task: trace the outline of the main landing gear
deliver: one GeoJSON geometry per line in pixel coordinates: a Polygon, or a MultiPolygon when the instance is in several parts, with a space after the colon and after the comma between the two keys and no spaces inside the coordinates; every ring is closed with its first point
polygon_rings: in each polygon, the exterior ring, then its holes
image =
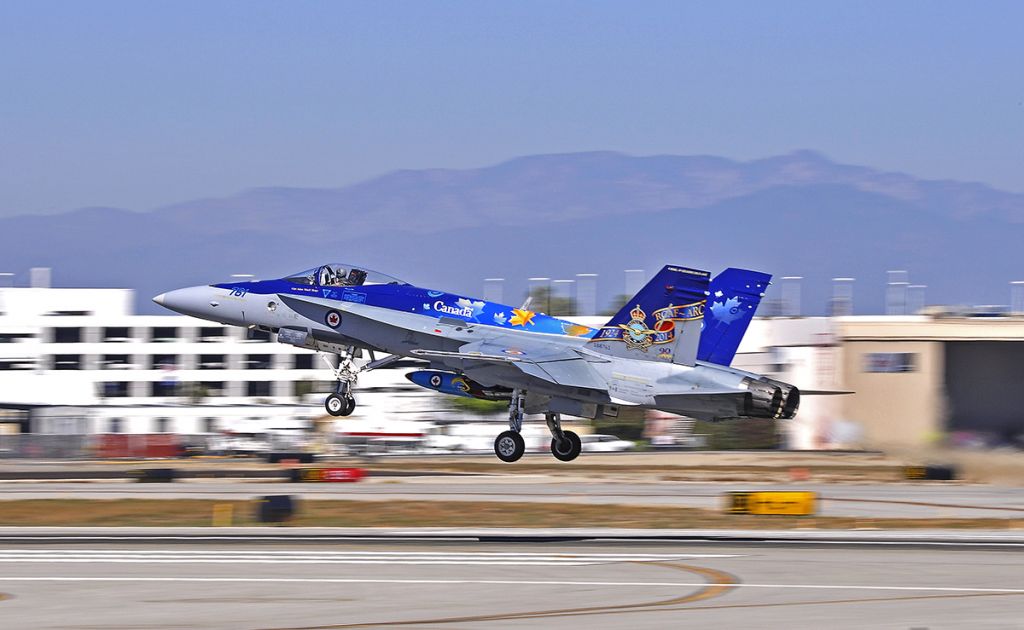
{"type": "Polygon", "coordinates": [[[562,430],[560,422],[560,414],[548,412],[545,416],[546,423],[552,435],[550,450],[557,460],[568,462],[575,459],[579,456],[582,447],[581,440],[575,432],[562,430]]]}
{"type": "Polygon", "coordinates": [[[498,458],[507,463],[515,462],[521,458],[525,451],[525,442],[521,434],[524,411],[525,393],[516,388],[512,394],[509,410],[509,430],[500,433],[494,442],[494,449],[498,458]]]}
{"type": "Polygon", "coordinates": [[[353,390],[360,373],[383,367],[401,359],[398,355],[388,355],[378,359],[372,350],[368,350],[370,357],[370,361],[358,369],[355,366],[354,360],[361,351],[351,345],[342,352],[337,354],[319,352],[334,374],[337,382],[335,392],[329,395],[325,401],[325,407],[328,413],[333,416],[349,416],[354,411],[356,404],[353,394],[353,390]]]}
{"type": "MultiPolygon", "coordinates": [[[[509,430],[503,432],[497,436],[494,445],[495,454],[503,461],[511,463],[520,459],[525,451],[525,442],[521,434],[524,410],[525,393],[518,389],[513,391],[509,413],[509,430]]],[[[562,431],[559,414],[551,412],[546,412],[545,419],[552,436],[550,448],[553,455],[561,461],[571,461],[577,458],[581,451],[581,441],[578,435],[571,431],[562,431]]]]}

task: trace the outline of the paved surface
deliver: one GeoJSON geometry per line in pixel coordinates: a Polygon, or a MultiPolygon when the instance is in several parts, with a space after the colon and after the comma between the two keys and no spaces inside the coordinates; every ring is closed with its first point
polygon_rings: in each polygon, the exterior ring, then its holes
{"type": "Polygon", "coordinates": [[[5,538],[0,549],[0,619],[4,628],[76,629],[205,628],[249,629],[387,627],[402,624],[415,628],[518,628],[527,623],[546,628],[758,627],[763,628],[1014,628],[1024,617],[1024,551],[948,547],[924,549],[895,546],[807,547],[679,543],[529,543],[495,544],[443,542],[256,542],[17,543],[5,538]]]}
{"type": "Polygon", "coordinates": [[[166,484],[146,484],[118,481],[72,483],[66,482],[0,482],[0,500],[62,498],[116,499],[120,498],[207,499],[246,499],[272,494],[292,494],[308,499],[352,499],[372,501],[405,500],[499,501],[677,506],[719,509],[722,505],[722,494],[729,491],[777,489],[815,491],[822,499],[820,514],[828,516],[950,518],[1024,518],[1024,492],[1012,487],[932,482],[884,484],[785,484],[614,481],[523,474],[503,476],[429,477],[366,480],[362,482],[341,484],[233,481],[185,481],[166,484]]]}

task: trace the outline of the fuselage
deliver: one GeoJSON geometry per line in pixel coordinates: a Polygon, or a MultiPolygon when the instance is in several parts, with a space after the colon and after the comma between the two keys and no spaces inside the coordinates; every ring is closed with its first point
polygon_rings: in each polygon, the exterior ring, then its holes
{"type": "MultiPolygon", "coordinates": [[[[364,348],[404,357],[417,357],[417,351],[457,352],[465,344],[497,335],[504,341],[499,351],[512,359],[530,360],[527,351],[517,346],[517,341],[534,349],[539,344],[568,347],[583,356],[606,384],[605,391],[569,391],[529,377],[518,370],[497,364],[483,374],[484,385],[520,388],[547,395],[571,398],[589,403],[638,405],[683,413],[694,409],[674,407],[673,396],[713,393],[729,391],[746,392],[752,379],[761,379],[758,375],[715,364],[679,365],[671,362],[617,358],[612,361],[588,350],[587,344],[599,330],[535,311],[415,286],[385,276],[356,285],[347,285],[335,275],[334,282],[313,270],[292,277],[265,281],[234,282],[180,289],[157,296],[154,301],[177,312],[221,323],[278,332],[282,341],[300,333],[303,345],[311,349],[340,352],[347,348],[364,348]]],[[[462,362],[431,359],[431,366],[458,372],[462,362]]],[[[740,413],[729,408],[705,413],[708,417],[740,413]]]]}

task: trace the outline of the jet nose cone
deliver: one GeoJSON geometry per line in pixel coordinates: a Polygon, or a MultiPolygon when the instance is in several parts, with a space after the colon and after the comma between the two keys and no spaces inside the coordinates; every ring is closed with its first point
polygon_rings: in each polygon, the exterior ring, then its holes
{"type": "Polygon", "coordinates": [[[183,314],[203,318],[207,318],[211,315],[216,302],[212,301],[212,288],[207,286],[194,286],[175,290],[163,293],[153,298],[154,302],[168,309],[183,314]]]}

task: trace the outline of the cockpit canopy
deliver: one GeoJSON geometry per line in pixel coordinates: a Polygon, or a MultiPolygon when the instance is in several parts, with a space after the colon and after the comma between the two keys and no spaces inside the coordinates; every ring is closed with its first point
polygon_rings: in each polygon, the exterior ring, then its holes
{"type": "Polygon", "coordinates": [[[403,285],[407,284],[399,279],[360,267],[341,263],[330,263],[287,277],[286,280],[296,284],[320,286],[355,286],[388,284],[395,285],[403,285]]]}

